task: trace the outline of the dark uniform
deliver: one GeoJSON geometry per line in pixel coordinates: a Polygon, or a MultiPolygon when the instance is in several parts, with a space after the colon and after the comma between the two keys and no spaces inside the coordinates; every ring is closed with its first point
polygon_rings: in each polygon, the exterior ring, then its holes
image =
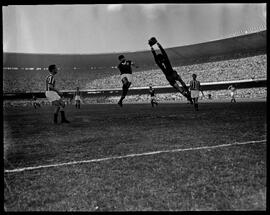
{"type": "Polygon", "coordinates": [[[152,53],[153,53],[156,64],[158,65],[164,74],[169,83],[173,86],[176,82],[176,79],[180,78],[181,79],[180,77],[174,69],[173,71],[173,69],[167,55],[165,51],[162,47],[163,46],[159,46],[160,49],[162,53],[164,58],[164,62],[161,62],[158,57],[154,50],[155,49],[152,49],[152,53]]]}
{"type": "Polygon", "coordinates": [[[127,84],[128,88],[129,88],[131,84],[132,71],[131,64],[132,66],[132,61],[128,60],[124,62],[121,62],[118,66],[118,68],[120,72],[121,76],[121,80],[123,84],[127,84]],[[126,83],[124,79],[126,79],[128,83],[126,83]]]}
{"type": "Polygon", "coordinates": [[[39,105],[41,104],[37,102],[37,97],[33,95],[32,100],[33,98],[33,105],[35,109],[38,107],[42,107],[39,105]]]}
{"type": "Polygon", "coordinates": [[[120,70],[122,85],[123,83],[122,90],[122,95],[118,103],[118,104],[121,108],[123,106],[122,102],[127,94],[129,88],[131,84],[132,78],[132,70],[131,66],[133,65],[134,67],[134,63],[133,62],[129,60],[125,60],[125,57],[122,55],[120,55],[118,59],[120,60],[120,62],[118,66],[119,72],[120,70]]]}
{"type": "Polygon", "coordinates": [[[155,96],[155,91],[152,87],[151,89],[150,87],[149,92],[152,98],[153,97],[155,96]]]}
{"type": "Polygon", "coordinates": [[[149,90],[149,91],[151,98],[151,104],[153,108],[155,103],[156,107],[158,104],[155,97],[155,91],[151,86],[149,90]]]}
{"type": "Polygon", "coordinates": [[[125,63],[122,63],[122,62],[118,65],[118,69],[120,70],[121,75],[124,74],[132,74],[132,70],[131,65],[132,62],[130,60],[126,60],[125,63]]]}
{"type": "Polygon", "coordinates": [[[168,57],[165,51],[162,46],[158,43],[157,44],[161,51],[162,55],[160,54],[157,55],[154,49],[151,46],[151,51],[152,51],[156,64],[157,64],[164,74],[166,78],[172,87],[173,86],[175,89],[176,80],[178,80],[181,84],[183,88],[179,87],[179,89],[178,89],[182,95],[183,94],[192,104],[192,102],[189,91],[185,83],[180,76],[172,67],[168,57]]]}

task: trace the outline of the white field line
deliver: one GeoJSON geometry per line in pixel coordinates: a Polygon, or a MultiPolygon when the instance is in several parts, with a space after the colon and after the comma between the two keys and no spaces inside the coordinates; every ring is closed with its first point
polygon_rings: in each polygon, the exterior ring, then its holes
{"type": "Polygon", "coordinates": [[[190,148],[182,149],[162,150],[158,151],[148,152],[137,154],[131,154],[120,156],[115,156],[102,158],[89,160],[76,161],[70,162],[62,163],[47,165],[42,165],[38,166],[21,168],[9,170],[5,170],[4,172],[6,173],[23,172],[21,171],[34,170],[44,168],[56,167],[63,166],[73,165],[85,163],[99,162],[108,160],[117,159],[127,158],[131,157],[135,157],[151,155],[163,153],[168,153],[177,152],[190,151],[207,149],[211,149],[239,145],[243,145],[255,143],[263,143],[267,141],[265,140],[259,140],[257,141],[237,142],[229,144],[224,144],[212,146],[206,146],[190,148]]]}

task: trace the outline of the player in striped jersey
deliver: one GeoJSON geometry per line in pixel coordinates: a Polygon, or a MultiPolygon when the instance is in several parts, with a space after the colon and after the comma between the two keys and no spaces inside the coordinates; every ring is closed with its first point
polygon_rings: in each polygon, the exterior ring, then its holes
{"type": "Polygon", "coordinates": [[[129,88],[131,84],[132,78],[132,70],[131,66],[138,68],[138,66],[136,66],[134,62],[125,59],[124,55],[120,55],[118,58],[120,62],[118,66],[119,71],[120,69],[121,76],[121,80],[123,85],[122,86],[122,95],[118,103],[118,104],[121,108],[123,106],[122,102],[127,94],[129,88]]]}
{"type": "Polygon", "coordinates": [[[80,100],[81,102],[79,87],[77,87],[77,90],[75,92],[75,107],[79,109],[80,109],[80,100]]]}
{"type": "Polygon", "coordinates": [[[57,108],[55,108],[54,117],[54,123],[57,124],[58,114],[60,110],[61,116],[61,123],[71,123],[66,119],[64,110],[65,106],[65,104],[63,100],[61,99],[60,95],[62,95],[62,94],[59,90],[55,88],[55,80],[54,75],[57,74],[58,69],[57,69],[56,65],[50,65],[48,68],[48,69],[50,73],[46,78],[46,90],[45,94],[47,99],[57,108]]]}
{"type": "Polygon", "coordinates": [[[198,111],[198,106],[199,92],[201,91],[204,97],[203,91],[201,89],[200,83],[197,79],[196,81],[197,76],[196,74],[192,74],[193,81],[192,79],[190,82],[190,89],[191,97],[193,101],[195,110],[198,111]]]}

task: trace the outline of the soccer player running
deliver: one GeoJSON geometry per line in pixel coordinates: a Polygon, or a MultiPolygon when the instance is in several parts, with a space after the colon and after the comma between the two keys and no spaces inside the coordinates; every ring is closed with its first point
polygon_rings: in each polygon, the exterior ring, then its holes
{"type": "Polygon", "coordinates": [[[130,60],[126,60],[124,56],[125,55],[120,55],[118,58],[120,62],[118,66],[119,71],[120,69],[121,76],[121,80],[123,85],[122,86],[122,95],[118,103],[118,104],[121,108],[123,105],[123,103],[122,103],[127,94],[129,88],[131,84],[132,78],[132,70],[131,65],[137,68],[139,67],[135,65],[135,63],[130,60]]]}
{"type": "Polygon", "coordinates": [[[80,100],[81,102],[80,93],[79,87],[77,87],[75,93],[75,106],[77,110],[77,108],[80,109],[80,100]]]}
{"type": "Polygon", "coordinates": [[[228,90],[230,90],[231,99],[231,103],[234,102],[236,102],[235,97],[235,93],[236,89],[234,85],[230,85],[228,88],[228,90]]]}
{"type": "Polygon", "coordinates": [[[48,69],[50,73],[46,78],[46,90],[45,94],[47,99],[55,106],[54,119],[54,124],[57,124],[58,114],[60,110],[61,116],[61,123],[71,123],[66,119],[64,110],[65,106],[65,104],[63,100],[61,99],[60,95],[62,95],[62,93],[58,90],[55,87],[55,80],[54,75],[56,75],[58,71],[57,67],[53,64],[48,67],[48,69]]]}
{"type": "Polygon", "coordinates": [[[153,108],[155,104],[157,107],[158,104],[156,100],[155,93],[154,87],[153,89],[151,85],[149,87],[149,91],[151,98],[151,104],[153,108]]]}
{"type": "Polygon", "coordinates": [[[192,98],[195,110],[198,111],[198,106],[199,92],[201,91],[204,97],[203,91],[201,89],[200,83],[197,79],[196,81],[197,76],[196,74],[192,74],[193,81],[192,79],[190,82],[190,88],[191,98],[192,98]]]}
{"type": "Polygon", "coordinates": [[[173,87],[189,100],[191,104],[193,103],[189,92],[188,88],[185,83],[180,76],[172,67],[168,57],[165,51],[162,46],[158,43],[155,37],[152,37],[148,42],[150,46],[156,63],[160,68],[164,74],[166,78],[172,87],[173,87]],[[161,52],[160,54],[156,54],[156,53],[153,47],[156,43],[161,52]],[[175,82],[177,81],[178,81],[181,83],[182,87],[181,87],[175,82]]]}

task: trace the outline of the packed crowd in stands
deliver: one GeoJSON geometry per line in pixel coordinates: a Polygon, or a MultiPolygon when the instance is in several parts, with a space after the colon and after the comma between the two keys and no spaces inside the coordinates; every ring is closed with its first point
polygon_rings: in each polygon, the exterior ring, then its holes
{"type": "MultiPolygon", "coordinates": [[[[266,54],[255,56],[226,60],[174,67],[174,68],[181,76],[183,80],[187,83],[191,80],[191,76],[193,73],[197,73],[197,78],[202,83],[208,82],[229,81],[248,79],[254,78],[255,79],[266,79],[267,75],[267,58],[266,54]]],[[[102,89],[121,88],[120,73],[116,68],[112,68],[96,71],[74,71],[61,68],[56,77],[57,83],[57,87],[61,90],[75,90],[77,86],[81,89],[102,89]]],[[[45,83],[45,79],[48,74],[48,71],[7,71],[3,70],[3,92],[23,92],[44,91],[45,83]]],[[[153,66],[153,69],[145,71],[140,68],[139,72],[134,68],[133,74],[133,78],[131,87],[148,87],[150,83],[153,87],[169,85],[161,70],[157,66],[153,66]]],[[[146,96],[129,96],[132,101],[144,101],[146,96]]],[[[176,93],[171,95],[169,99],[181,100],[181,96],[176,93]]],[[[210,92],[213,96],[213,98],[217,98],[224,93],[220,90],[216,96],[216,92],[210,92]]],[[[250,97],[255,89],[251,89],[251,93],[247,90],[243,90],[244,94],[250,97]]],[[[258,88],[257,90],[260,95],[266,95],[266,90],[258,88]]],[[[168,97],[165,93],[159,97],[164,100],[168,97]]],[[[107,102],[114,102],[114,98],[110,98],[107,102]]]]}
{"type": "MultiPolygon", "coordinates": [[[[225,81],[240,80],[254,78],[266,78],[266,55],[262,55],[251,57],[224,61],[205,63],[179,67],[174,67],[174,68],[186,83],[190,82],[192,73],[196,73],[198,78],[201,82],[210,82],[225,81]]],[[[169,85],[165,77],[160,69],[155,69],[151,70],[138,72],[133,73],[132,87],[138,87],[149,86],[150,83],[154,86],[160,86],[169,85]]],[[[121,86],[119,76],[118,74],[101,79],[96,79],[88,83],[85,87],[87,89],[118,88],[121,86]]]]}

